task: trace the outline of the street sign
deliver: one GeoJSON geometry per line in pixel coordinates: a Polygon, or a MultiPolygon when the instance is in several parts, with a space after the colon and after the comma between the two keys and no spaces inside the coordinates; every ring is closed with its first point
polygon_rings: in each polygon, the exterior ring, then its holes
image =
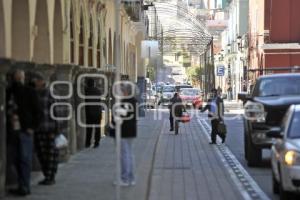
{"type": "Polygon", "coordinates": [[[217,76],[224,76],[225,74],[225,69],[224,65],[220,65],[218,66],[217,67],[217,76]]]}

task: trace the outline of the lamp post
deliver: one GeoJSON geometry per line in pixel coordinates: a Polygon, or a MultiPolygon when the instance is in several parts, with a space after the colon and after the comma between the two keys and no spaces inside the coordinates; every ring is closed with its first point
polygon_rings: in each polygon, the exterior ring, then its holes
{"type": "Polygon", "coordinates": [[[231,44],[229,44],[231,43],[227,44],[226,48],[227,46],[227,54],[230,54],[231,52],[231,44]]]}
{"type": "Polygon", "coordinates": [[[241,52],[243,50],[242,37],[240,36],[238,36],[237,39],[238,50],[241,52]]]}
{"type": "MultiPolygon", "coordinates": [[[[120,193],[121,173],[121,162],[120,164],[121,158],[121,128],[122,122],[120,117],[118,113],[116,113],[115,121],[116,123],[115,129],[116,153],[116,180],[117,182],[116,187],[115,198],[116,200],[120,200],[121,198],[120,193]]],[[[115,23],[116,43],[116,47],[115,51],[116,59],[116,63],[115,70],[116,68],[115,75],[115,82],[117,83],[119,82],[121,77],[120,66],[121,61],[120,58],[121,58],[120,53],[120,39],[119,35],[121,35],[120,32],[120,16],[121,4],[121,0],[115,0],[115,23]]],[[[115,105],[120,105],[121,100],[119,96],[119,95],[115,97],[115,105]]],[[[120,90],[120,84],[118,84],[116,89],[118,93],[120,90]]],[[[113,111],[114,113],[114,108],[113,111]]]]}

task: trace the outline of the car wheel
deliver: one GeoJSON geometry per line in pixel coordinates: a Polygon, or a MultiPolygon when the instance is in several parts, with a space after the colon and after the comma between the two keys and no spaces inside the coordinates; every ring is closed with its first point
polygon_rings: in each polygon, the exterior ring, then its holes
{"type": "Polygon", "coordinates": [[[255,146],[253,144],[251,140],[249,135],[247,135],[246,138],[246,142],[247,150],[246,148],[247,158],[247,163],[249,167],[254,167],[259,166],[262,160],[262,149],[258,148],[255,146]]]}
{"type": "Polygon", "coordinates": [[[272,189],[274,194],[278,194],[280,189],[280,187],[279,189],[280,185],[278,181],[276,180],[275,175],[272,169],[272,189]]]}
{"type": "Polygon", "coordinates": [[[243,122],[244,120],[244,156],[247,161],[248,159],[248,146],[247,137],[249,132],[249,128],[246,120],[244,118],[243,122]]]}
{"type": "MultiPolygon", "coordinates": [[[[279,188],[279,192],[280,200],[290,200],[291,196],[291,193],[287,191],[285,191],[282,185],[282,181],[280,181],[279,188]]],[[[280,176],[281,178],[281,175],[280,176]]]]}
{"type": "Polygon", "coordinates": [[[248,150],[247,152],[248,148],[248,147],[247,143],[248,145],[247,140],[247,133],[244,133],[244,155],[246,160],[248,160],[248,150]]]}
{"type": "Polygon", "coordinates": [[[291,198],[291,193],[285,190],[284,189],[283,185],[282,184],[283,180],[282,182],[282,175],[281,170],[279,164],[278,166],[279,175],[280,179],[279,188],[279,192],[280,200],[290,200],[291,198]]]}

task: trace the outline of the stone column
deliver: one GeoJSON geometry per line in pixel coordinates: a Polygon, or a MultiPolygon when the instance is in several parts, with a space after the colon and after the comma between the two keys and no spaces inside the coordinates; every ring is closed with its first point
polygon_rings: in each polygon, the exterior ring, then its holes
{"type": "MultiPolygon", "coordinates": [[[[54,88],[58,95],[66,96],[72,89],[72,94],[70,98],[60,100],[57,102],[70,103],[72,107],[71,111],[72,117],[70,120],[66,120],[61,122],[63,135],[64,133],[69,142],[69,146],[67,150],[65,152],[61,151],[61,160],[66,160],[69,158],[70,154],[74,154],[76,152],[77,148],[76,144],[77,142],[75,125],[76,121],[75,115],[74,98],[74,92],[73,80],[72,78],[74,66],[72,65],[56,65],[56,69],[54,74],[52,78],[54,82],[55,81],[65,81],[66,83],[70,83],[71,88],[67,87],[66,84],[60,84],[54,88]]],[[[71,113],[67,113],[65,114],[69,114],[71,113]]]]}
{"type": "Polygon", "coordinates": [[[6,163],[7,165],[6,158],[6,108],[5,110],[6,104],[5,106],[6,98],[6,82],[7,84],[6,78],[6,74],[9,69],[11,65],[11,61],[7,59],[0,59],[0,128],[0,178],[0,197],[3,197],[5,193],[5,189],[6,171],[6,163]]]}
{"type": "Polygon", "coordinates": [[[84,85],[82,82],[78,82],[78,79],[80,75],[85,73],[87,72],[87,68],[79,66],[76,66],[73,72],[74,92],[74,102],[76,122],[75,127],[77,134],[76,133],[77,143],[77,149],[79,150],[83,150],[81,149],[85,148],[86,133],[86,129],[80,125],[78,120],[80,119],[82,123],[85,123],[85,111],[84,106],[81,110],[80,116],[78,116],[78,109],[77,109],[80,104],[84,102],[84,99],[80,98],[77,91],[77,90],[79,86],[81,91],[84,95],[84,85]]]}
{"type": "MultiPolygon", "coordinates": [[[[140,92],[138,96],[138,100],[139,104],[142,104],[142,106],[145,102],[144,95],[143,95],[146,91],[146,82],[145,77],[139,77],[141,76],[137,77],[137,85],[139,89],[139,93],[140,92]]],[[[145,107],[141,106],[139,106],[139,115],[140,117],[144,117],[145,115],[145,107]]]]}

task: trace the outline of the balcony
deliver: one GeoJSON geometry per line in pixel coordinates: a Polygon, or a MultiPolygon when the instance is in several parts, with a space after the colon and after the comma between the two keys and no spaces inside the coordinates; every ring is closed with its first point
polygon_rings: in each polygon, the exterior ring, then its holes
{"type": "Polygon", "coordinates": [[[141,20],[142,16],[142,0],[123,0],[124,7],[127,13],[131,20],[135,22],[139,22],[141,20]]]}

